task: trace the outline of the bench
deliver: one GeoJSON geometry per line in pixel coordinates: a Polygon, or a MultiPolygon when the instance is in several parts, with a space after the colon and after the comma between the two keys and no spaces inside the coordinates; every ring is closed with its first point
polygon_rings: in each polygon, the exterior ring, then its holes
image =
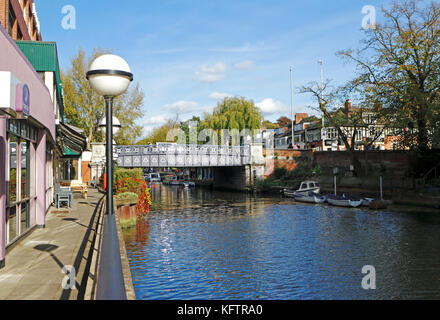
{"type": "Polygon", "coordinates": [[[84,199],[87,199],[87,185],[71,185],[71,188],[73,192],[78,192],[82,193],[84,199]]]}
{"type": "Polygon", "coordinates": [[[87,186],[86,184],[82,184],[72,181],[69,183],[65,183],[67,182],[62,183],[62,185],[66,185],[71,188],[72,191],[74,192],[78,192],[82,194],[84,199],[87,199],[87,190],[88,192],[87,186]]]}
{"type": "Polygon", "coordinates": [[[56,208],[60,208],[60,207],[62,203],[66,203],[67,207],[70,208],[73,206],[74,199],[73,198],[73,193],[70,187],[62,187],[58,182],[55,187],[55,202],[56,208]]]}

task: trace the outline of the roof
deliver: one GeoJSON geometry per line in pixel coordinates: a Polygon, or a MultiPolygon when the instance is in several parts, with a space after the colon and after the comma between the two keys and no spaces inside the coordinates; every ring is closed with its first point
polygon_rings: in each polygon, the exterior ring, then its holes
{"type": "Polygon", "coordinates": [[[33,66],[36,71],[41,72],[51,71],[55,73],[56,82],[57,86],[57,98],[59,103],[60,109],[61,119],[65,120],[64,119],[64,106],[62,90],[62,85],[57,50],[57,46],[55,42],[27,41],[21,41],[17,40],[16,43],[26,57],[33,66]]]}

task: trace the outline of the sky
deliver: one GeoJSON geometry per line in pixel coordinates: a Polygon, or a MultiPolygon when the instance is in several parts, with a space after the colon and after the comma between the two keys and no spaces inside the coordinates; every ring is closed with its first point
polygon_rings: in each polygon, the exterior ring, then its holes
{"type": "Polygon", "coordinates": [[[333,85],[342,84],[354,75],[355,67],[342,61],[335,53],[340,50],[360,47],[360,41],[363,37],[362,22],[366,15],[361,12],[366,5],[376,8],[377,22],[381,21],[380,12],[381,6],[389,4],[387,0],[340,0],[336,1],[318,0],[297,1],[293,0],[221,0],[133,0],[127,1],[105,0],[35,0],[43,39],[57,42],[60,66],[63,70],[70,69],[71,59],[81,48],[90,54],[95,47],[110,49],[128,62],[134,75],[134,81],[139,83],[145,95],[143,110],[145,115],[137,122],[144,127],[144,135],[170,119],[186,120],[195,115],[201,116],[205,112],[210,112],[225,96],[240,96],[252,100],[262,111],[265,119],[275,121],[281,116],[291,116],[290,66],[292,66],[293,94],[293,113],[302,112],[315,114],[316,102],[311,95],[299,93],[299,88],[312,81],[320,82],[321,74],[319,60],[323,61],[324,78],[332,80],[333,85]]]}

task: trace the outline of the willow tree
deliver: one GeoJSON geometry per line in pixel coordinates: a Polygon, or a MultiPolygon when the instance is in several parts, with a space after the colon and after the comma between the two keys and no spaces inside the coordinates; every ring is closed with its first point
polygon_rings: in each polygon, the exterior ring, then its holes
{"type": "Polygon", "coordinates": [[[359,50],[347,50],[339,52],[339,55],[356,64],[358,72],[357,80],[367,88],[370,99],[375,99],[380,105],[394,113],[394,126],[406,129],[406,135],[413,134],[411,138],[406,137],[406,144],[421,151],[426,150],[438,143],[434,138],[438,136],[440,73],[440,11],[438,3],[425,4],[421,1],[411,0],[410,1],[396,2],[388,9],[382,7],[383,22],[365,30],[365,37],[359,50]]]}
{"type": "MultiPolygon", "coordinates": [[[[88,58],[81,48],[71,60],[71,68],[62,74],[63,91],[64,95],[65,119],[69,124],[83,129],[88,139],[88,148],[91,142],[102,141],[103,137],[99,129],[99,125],[101,121],[105,116],[105,103],[104,98],[96,93],[90,86],[86,77],[86,73],[92,61],[97,57],[110,51],[106,50],[100,49],[94,49],[92,54],[88,58]]],[[[114,106],[113,115],[116,116],[121,123],[121,129],[115,137],[116,144],[132,144],[141,133],[142,127],[136,124],[136,120],[142,116],[142,110],[144,94],[137,83],[125,93],[114,100],[114,106]]]]}
{"type": "MultiPolygon", "coordinates": [[[[222,130],[229,130],[230,133],[238,131],[240,136],[249,135],[253,136],[256,130],[260,129],[263,118],[261,112],[252,100],[248,100],[242,97],[227,97],[217,104],[212,113],[205,113],[204,118],[201,124],[201,128],[205,130],[211,130],[216,133],[216,139],[218,139],[218,135],[222,134],[222,130]]],[[[222,135],[218,141],[223,142],[229,138],[222,135]]],[[[234,134],[230,135],[233,139],[232,143],[234,144],[234,134]]],[[[240,143],[235,138],[235,142],[238,144],[240,143]]]]}

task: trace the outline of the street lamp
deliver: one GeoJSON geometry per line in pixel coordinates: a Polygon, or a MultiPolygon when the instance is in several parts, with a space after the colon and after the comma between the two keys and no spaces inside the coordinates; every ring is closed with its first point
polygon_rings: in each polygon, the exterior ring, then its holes
{"type": "MultiPolygon", "coordinates": [[[[112,118],[112,127],[113,135],[116,135],[119,131],[121,127],[121,124],[119,120],[114,116],[112,118]]],[[[100,121],[99,128],[105,136],[106,134],[106,119],[105,117],[100,121]]]]}
{"type": "Polygon", "coordinates": [[[291,100],[291,135],[292,133],[291,142],[292,148],[293,150],[294,142],[294,123],[293,106],[293,91],[292,70],[292,66],[290,66],[290,82],[291,100]]]}
{"type": "MultiPolygon", "coordinates": [[[[323,77],[323,62],[322,60],[318,60],[318,64],[320,64],[321,76],[321,105],[323,102],[323,94],[324,90],[323,77]]],[[[324,117],[324,112],[322,112],[322,127],[323,129],[325,124],[324,117]]]]}
{"type": "Polygon", "coordinates": [[[120,57],[112,54],[104,54],[95,59],[92,63],[89,70],[86,75],[93,90],[104,97],[106,106],[106,175],[107,180],[106,213],[104,219],[104,226],[102,252],[101,254],[97,296],[98,299],[115,300],[126,299],[125,287],[122,275],[122,269],[113,204],[113,152],[112,148],[113,134],[113,117],[112,113],[114,97],[121,95],[125,92],[133,79],[133,75],[127,62],[120,57]]]}

